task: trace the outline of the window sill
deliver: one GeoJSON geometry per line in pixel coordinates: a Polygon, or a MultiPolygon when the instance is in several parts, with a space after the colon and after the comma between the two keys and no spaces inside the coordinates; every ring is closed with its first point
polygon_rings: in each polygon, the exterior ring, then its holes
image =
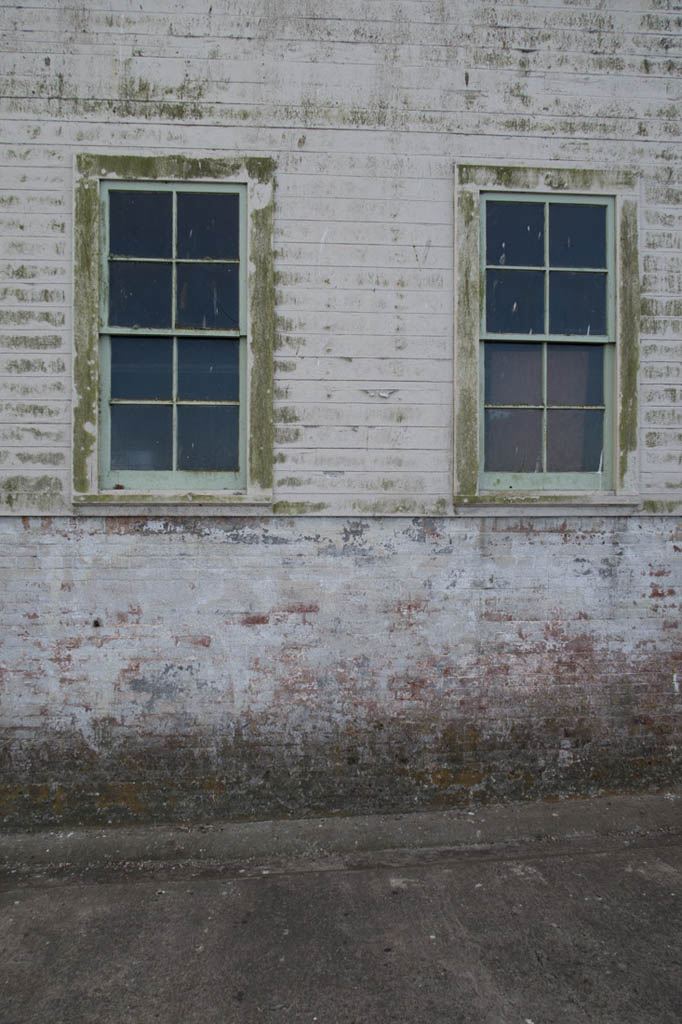
{"type": "Polygon", "coordinates": [[[273,498],[271,493],[248,494],[224,492],[216,493],[168,492],[151,493],[128,491],[104,492],[73,496],[73,509],[76,514],[81,511],[91,514],[96,511],[100,514],[144,514],[152,508],[155,515],[194,515],[199,509],[202,515],[244,515],[253,512],[259,514],[272,509],[273,498]]]}
{"type": "Polygon", "coordinates": [[[556,516],[576,516],[589,515],[610,516],[626,515],[642,511],[642,502],[638,495],[579,494],[505,493],[492,494],[466,495],[454,495],[454,512],[456,516],[556,516]]]}

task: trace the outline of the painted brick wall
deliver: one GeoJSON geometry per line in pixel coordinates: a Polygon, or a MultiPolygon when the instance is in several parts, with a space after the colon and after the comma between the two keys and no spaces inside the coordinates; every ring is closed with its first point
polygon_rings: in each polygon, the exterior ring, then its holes
{"type": "Polygon", "coordinates": [[[0,636],[0,693],[2,705],[0,812],[5,825],[394,810],[674,785],[681,780],[682,644],[680,617],[682,530],[668,518],[594,519],[230,519],[6,518],[1,524],[6,625],[0,636]]]}

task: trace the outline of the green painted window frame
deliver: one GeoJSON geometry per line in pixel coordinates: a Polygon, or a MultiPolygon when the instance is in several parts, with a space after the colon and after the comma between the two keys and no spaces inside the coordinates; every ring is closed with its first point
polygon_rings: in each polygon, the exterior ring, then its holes
{"type": "Polygon", "coordinates": [[[586,171],[571,169],[490,166],[458,163],[455,174],[455,263],[456,297],[455,325],[454,504],[581,503],[635,495],[637,488],[637,378],[639,335],[639,268],[637,238],[638,179],[628,172],[586,171]],[[603,204],[607,210],[608,291],[607,306],[607,332],[605,336],[492,334],[485,331],[485,205],[489,200],[561,203],[603,204]],[[523,342],[583,344],[588,341],[604,347],[604,456],[602,473],[503,473],[484,470],[484,404],[483,355],[485,343],[500,340],[523,342]]]}
{"type": "Polygon", "coordinates": [[[614,369],[613,351],[615,336],[613,197],[597,196],[553,195],[525,192],[482,192],[480,199],[481,235],[480,255],[481,259],[480,276],[482,291],[480,337],[479,410],[486,410],[484,361],[486,343],[491,342],[518,342],[542,346],[543,388],[543,457],[546,457],[547,437],[546,361],[548,344],[590,344],[599,346],[603,352],[603,467],[601,472],[550,472],[519,473],[484,470],[485,442],[485,415],[479,415],[479,449],[482,453],[479,469],[479,488],[482,492],[514,489],[524,491],[566,490],[593,491],[612,490],[613,464],[612,465],[614,369]],[[544,276],[544,320],[547,329],[549,316],[549,280],[551,269],[548,252],[548,217],[550,204],[592,205],[606,209],[606,333],[600,336],[587,334],[557,335],[546,330],[540,334],[529,335],[511,332],[495,333],[488,331],[486,321],[486,271],[491,266],[487,260],[485,247],[487,206],[490,201],[542,204],[544,208],[544,263],[540,269],[544,276]]]}
{"type": "MultiPolygon", "coordinates": [[[[171,489],[232,490],[244,488],[246,480],[246,285],[246,228],[247,222],[246,187],[240,184],[105,181],[100,184],[100,239],[100,280],[104,283],[100,290],[99,415],[99,479],[102,489],[139,488],[157,490],[171,489]],[[109,323],[108,266],[110,255],[109,232],[109,197],[112,191],[168,193],[176,197],[180,194],[234,194],[239,199],[239,326],[238,330],[216,329],[113,327],[109,323]],[[111,408],[112,404],[110,380],[112,338],[119,336],[148,338],[160,335],[172,338],[174,396],[176,391],[178,339],[187,337],[233,339],[239,343],[239,398],[237,403],[239,410],[239,467],[237,471],[143,470],[115,470],[110,468],[111,408]]],[[[172,409],[173,451],[177,458],[177,410],[181,402],[173,396],[169,404],[172,409]]],[[[182,261],[173,253],[164,261],[173,268],[182,261]]],[[[172,308],[175,312],[176,273],[172,273],[172,308]]],[[[172,206],[173,232],[177,216],[176,202],[172,206]]]]}
{"type": "Polygon", "coordinates": [[[274,274],[273,225],[275,164],[270,158],[192,159],[181,157],[144,157],[80,154],[76,161],[74,301],[74,353],[73,502],[115,506],[142,504],[183,505],[193,503],[228,505],[272,504],[274,451],[273,386],[274,360],[274,274]],[[240,472],[109,470],[109,407],[108,338],[117,333],[147,335],[149,330],[111,329],[107,323],[107,193],[111,188],[159,191],[232,191],[240,195],[240,323],[238,331],[164,330],[163,334],[239,337],[240,407],[240,472]]]}

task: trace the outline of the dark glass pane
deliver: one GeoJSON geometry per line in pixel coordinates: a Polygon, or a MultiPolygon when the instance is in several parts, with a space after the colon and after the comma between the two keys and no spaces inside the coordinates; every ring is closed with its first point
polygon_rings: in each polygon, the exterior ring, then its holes
{"type": "Polygon", "coordinates": [[[171,265],[166,264],[109,261],[109,322],[110,326],[163,328],[171,326],[172,293],[171,288],[171,265]]]}
{"type": "Polygon", "coordinates": [[[172,341],[167,338],[112,337],[111,342],[111,397],[125,399],[170,399],[172,395],[172,341]]]}
{"type": "Polygon", "coordinates": [[[220,339],[178,339],[178,398],[183,399],[208,400],[212,399],[234,401],[239,400],[239,342],[220,339]]]}
{"type": "Polygon", "coordinates": [[[548,410],[547,439],[547,469],[551,472],[597,472],[602,466],[603,434],[603,414],[601,410],[548,410]]]}
{"type": "Polygon", "coordinates": [[[109,251],[112,255],[153,258],[170,258],[172,254],[172,196],[171,192],[129,191],[109,191],[109,251]]]}
{"type": "Polygon", "coordinates": [[[111,405],[111,470],[172,470],[172,408],[167,406],[111,405]]]}
{"type": "Polygon", "coordinates": [[[179,258],[194,259],[239,259],[239,195],[232,193],[213,194],[199,193],[179,193],[177,197],[177,254],[179,258]]]}
{"type": "Polygon", "coordinates": [[[550,333],[561,334],[606,335],[606,273],[578,273],[557,271],[550,273],[550,333]]]}
{"type": "Polygon", "coordinates": [[[489,200],[486,204],[486,261],[488,265],[525,266],[544,266],[544,208],[542,204],[519,202],[497,202],[489,200]]]}
{"type": "Polygon", "coordinates": [[[239,327],[239,274],[238,265],[204,264],[177,264],[177,323],[178,327],[236,329],[239,327]]]}
{"type": "Polygon", "coordinates": [[[491,471],[524,472],[542,472],[542,412],[538,410],[489,410],[485,410],[485,470],[491,471]]]}
{"type": "Polygon", "coordinates": [[[583,345],[563,344],[555,345],[549,344],[548,349],[547,382],[547,399],[549,404],[564,405],[588,405],[601,404],[603,400],[603,346],[598,344],[583,345]]]}
{"type": "Polygon", "coordinates": [[[486,327],[488,332],[495,333],[528,334],[542,334],[544,330],[544,274],[540,271],[507,271],[487,270],[486,275],[486,327]]]}
{"type": "Polygon", "coordinates": [[[178,406],[177,411],[178,435],[178,468],[183,470],[226,471],[237,471],[239,467],[239,406],[178,406]]]}
{"type": "Polygon", "coordinates": [[[542,404],[542,346],[537,344],[498,343],[486,342],[485,347],[485,401],[489,403],[502,404],[542,404]]]}
{"type": "Polygon", "coordinates": [[[606,268],[606,210],[603,206],[579,204],[550,204],[549,215],[549,251],[550,267],[606,268]]]}

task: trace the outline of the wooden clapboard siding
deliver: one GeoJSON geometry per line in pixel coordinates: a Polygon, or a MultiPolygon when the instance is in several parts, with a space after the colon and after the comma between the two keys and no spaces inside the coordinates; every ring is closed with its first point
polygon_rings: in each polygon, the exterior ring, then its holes
{"type": "Polygon", "coordinates": [[[355,512],[358,502],[393,499],[425,512],[450,508],[452,455],[454,260],[453,166],[456,160],[630,169],[640,175],[640,257],[642,308],[639,384],[639,484],[642,501],[671,502],[679,495],[682,472],[682,168],[680,146],[681,18],[672,3],[584,4],[415,0],[320,0],[313,9],[254,0],[233,0],[210,7],[198,0],[119,0],[97,6],[44,0],[29,7],[7,4],[0,10],[0,120],[0,508],[13,512],[70,513],[70,449],[75,155],[80,152],[272,156],[276,162],[275,264],[276,268],[275,501],[321,504],[330,512],[355,512]]]}

